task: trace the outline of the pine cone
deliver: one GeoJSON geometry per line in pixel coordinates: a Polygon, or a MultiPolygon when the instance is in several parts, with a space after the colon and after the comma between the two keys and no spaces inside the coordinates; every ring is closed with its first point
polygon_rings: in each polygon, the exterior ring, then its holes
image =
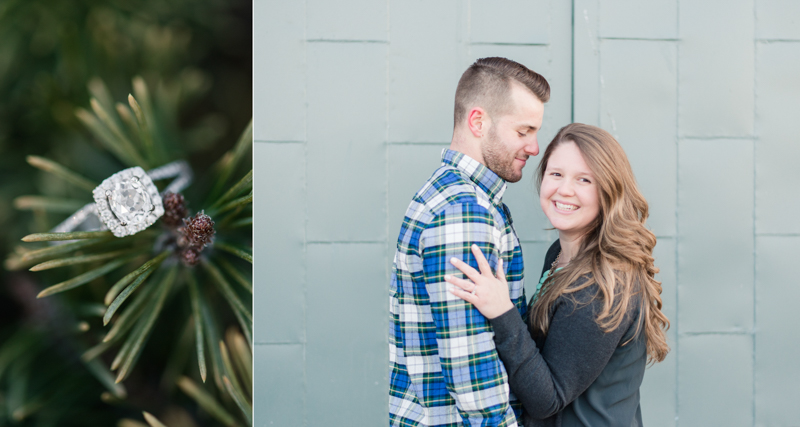
{"type": "Polygon", "coordinates": [[[193,247],[184,248],[181,252],[181,259],[183,263],[187,266],[194,266],[199,262],[200,258],[200,253],[201,249],[198,249],[193,247]]]}
{"type": "Polygon", "coordinates": [[[179,227],[182,223],[182,219],[189,215],[185,205],[184,197],[180,194],[176,193],[166,193],[162,199],[165,211],[162,220],[164,224],[170,227],[179,227]]]}
{"type": "Polygon", "coordinates": [[[179,229],[180,232],[190,247],[201,249],[211,242],[212,238],[215,233],[214,227],[214,221],[202,211],[199,212],[193,217],[183,219],[184,226],[179,229]]]}

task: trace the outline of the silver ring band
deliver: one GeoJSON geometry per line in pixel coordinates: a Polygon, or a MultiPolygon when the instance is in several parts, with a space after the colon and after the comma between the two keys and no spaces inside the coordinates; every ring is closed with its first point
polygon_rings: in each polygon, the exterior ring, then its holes
{"type": "Polygon", "coordinates": [[[190,167],[186,161],[178,160],[146,172],[138,166],[122,170],[103,181],[93,192],[95,203],[88,203],[50,231],[55,232],[67,232],[77,230],[89,231],[110,229],[117,238],[134,234],[147,228],[165,213],[161,196],[167,193],[178,193],[187,187],[191,182],[193,175],[190,167]],[[176,177],[160,194],[152,181],[176,177]]]}

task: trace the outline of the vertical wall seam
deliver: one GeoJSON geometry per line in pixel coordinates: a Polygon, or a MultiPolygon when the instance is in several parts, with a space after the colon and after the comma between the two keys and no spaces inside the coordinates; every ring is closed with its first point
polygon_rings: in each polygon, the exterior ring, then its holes
{"type": "Polygon", "coordinates": [[[602,62],[601,57],[601,41],[599,37],[600,33],[600,1],[596,0],[594,9],[596,14],[595,18],[595,25],[594,29],[597,33],[595,38],[597,43],[595,52],[597,57],[596,66],[596,74],[598,78],[597,84],[599,85],[599,90],[597,94],[596,117],[596,124],[599,128],[601,124],[602,108],[603,81],[601,65],[602,62]]]}
{"type": "Polygon", "coordinates": [[[753,208],[752,212],[753,220],[753,315],[752,338],[752,422],[755,427],[757,418],[756,415],[757,410],[756,399],[756,389],[757,335],[757,258],[757,236],[756,229],[757,225],[756,221],[757,195],[757,145],[759,133],[758,131],[757,112],[758,56],[758,44],[755,39],[757,36],[757,10],[756,3],[754,0],[753,5],[754,28],[753,55],[753,139],[753,208]]]}
{"type": "Polygon", "coordinates": [[[467,51],[468,61],[472,57],[471,52],[471,8],[472,2],[471,0],[467,2],[467,22],[466,37],[467,51]]]}
{"type": "Polygon", "coordinates": [[[571,78],[571,88],[570,121],[571,123],[575,122],[575,32],[576,8],[575,4],[576,0],[572,0],[571,21],[571,62],[570,66],[571,78]]]}
{"type": "MultiPolygon", "coordinates": [[[[675,244],[674,248],[675,288],[675,341],[674,345],[675,363],[675,417],[674,422],[676,427],[680,426],[680,401],[679,397],[680,383],[680,358],[679,354],[680,348],[680,325],[679,321],[680,315],[680,290],[679,249],[681,237],[680,232],[679,218],[680,196],[680,126],[681,122],[680,99],[680,80],[681,42],[677,40],[676,45],[676,115],[675,138],[676,161],[675,165],[676,171],[676,190],[675,209],[674,213],[675,217],[675,244]]],[[[680,0],[676,0],[676,37],[681,41],[680,21],[681,21],[680,8],[680,0]]]]}
{"type": "Polygon", "coordinates": [[[304,427],[308,425],[308,381],[307,366],[308,322],[308,225],[309,218],[308,213],[308,192],[309,188],[308,179],[308,139],[308,124],[309,120],[308,113],[308,107],[309,103],[308,94],[308,34],[308,3],[307,0],[302,4],[304,5],[303,22],[303,39],[304,75],[305,79],[304,88],[304,149],[303,182],[304,199],[305,207],[304,205],[303,250],[303,326],[302,361],[302,402],[303,406],[302,423],[304,427]]]}
{"type": "MultiPolygon", "coordinates": [[[[390,123],[389,119],[390,103],[390,54],[392,45],[391,34],[391,0],[386,0],[386,37],[387,41],[386,54],[386,65],[385,122],[386,130],[384,147],[385,157],[385,241],[383,245],[385,252],[383,266],[386,272],[383,286],[384,292],[384,306],[387,311],[382,320],[384,327],[384,340],[387,356],[389,351],[389,340],[388,336],[389,326],[389,292],[390,274],[388,269],[390,253],[389,244],[392,240],[389,232],[390,228],[389,201],[389,180],[390,176],[389,165],[389,139],[390,123]]],[[[388,389],[389,382],[389,371],[388,358],[383,361],[387,364],[384,370],[383,377],[388,389]]],[[[387,418],[389,407],[389,393],[387,389],[384,393],[384,406],[387,410],[387,418]]]]}

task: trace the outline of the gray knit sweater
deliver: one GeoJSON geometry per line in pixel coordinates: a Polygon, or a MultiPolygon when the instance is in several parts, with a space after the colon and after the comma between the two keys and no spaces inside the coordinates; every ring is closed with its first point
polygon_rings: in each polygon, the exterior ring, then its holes
{"type": "MultiPolygon", "coordinates": [[[[639,404],[639,391],[646,364],[646,345],[644,336],[641,332],[630,342],[623,346],[634,334],[640,318],[638,298],[631,301],[629,313],[618,328],[608,333],[602,331],[594,320],[602,307],[602,299],[592,300],[599,289],[595,284],[581,291],[559,298],[550,313],[550,326],[547,336],[533,339],[528,327],[516,310],[511,310],[492,320],[497,350],[508,373],[511,390],[522,403],[524,408],[522,423],[523,427],[550,426],[642,426],[642,419],[639,404]]],[[[548,270],[560,250],[558,239],[548,251],[542,273],[548,270]]]]}

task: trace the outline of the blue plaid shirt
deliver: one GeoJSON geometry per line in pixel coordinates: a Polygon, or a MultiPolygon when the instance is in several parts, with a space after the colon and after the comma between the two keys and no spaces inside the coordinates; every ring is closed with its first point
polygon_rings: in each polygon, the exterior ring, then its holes
{"type": "Polygon", "coordinates": [[[493,270],[502,256],[511,297],[521,316],[525,316],[526,304],[523,286],[523,256],[508,209],[501,200],[507,184],[503,179],[475,160],[461,153],[445,149],[442,155],[442,164],[414,197],[408,208],[398,239],[390,288],[390,426],[515,426],[522,407],[510,391],[507,374],[495,348],[493,331],[487,319],[472,305],[451,294],[442,276],[449,274],[464,277],[448,260],[456,256],[477,269],[477,263],[470,249],[472,244],[478,245],[487,257],[493,270]]]}

